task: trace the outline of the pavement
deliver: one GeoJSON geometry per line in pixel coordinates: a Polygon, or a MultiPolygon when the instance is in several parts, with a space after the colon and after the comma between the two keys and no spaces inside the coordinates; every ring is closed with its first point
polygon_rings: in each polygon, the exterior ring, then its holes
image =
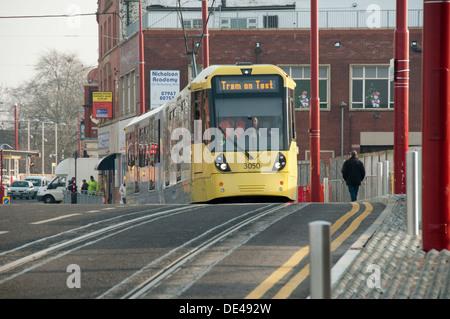
{"type": "Polygon", "coordinates": [[[391,195],[373,199],[377,202],[382,202],[387,206],[377,220],[351,247],[332,269],[332,299],[450,299],[450,251],[446,250],[439,251],[433,250],[426,253],[422,249],[422,240],[421,229],[418,236],[407,235],[406,200],[406,195],[391,195]]]}

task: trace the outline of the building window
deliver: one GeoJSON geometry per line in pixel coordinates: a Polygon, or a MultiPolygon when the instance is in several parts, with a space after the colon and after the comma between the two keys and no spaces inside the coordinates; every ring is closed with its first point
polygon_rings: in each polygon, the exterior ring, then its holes
{"type": "Polygon", "coordinates": [[[393,110],[394,104],[394,94],[393,83],[389,79],[389,65],[351,65],[350,69],[351,79],[351,109],[355,110],[362,109],[360,110],[371,109],[369,110],[378,109],[393,110]]]}
{"type": "Polygon", "coordinates": [[[255,18],[223,18],[220,20],[220,24],[221,28],[244,29],[249,28],[257,28],[257,19],[255,18]]]}
{"type": "Polygon", "coordinates": [[[137,90],[135,78],[136,78],[135,71],[131,71],[120,78],[120,88],[121,104],[120,108],[121,112],[121,116],[130,114],[134,114],[136,109],[136,95],[137,97],[136,90],[137,90]]]}
{"type": "MultiPolygon", "coordinates": [[[[309,110],[310,106],[311,92],[311,70],[309,65],[307,66],[280,66],[289,76],[293,78],[296,83],[295,94],[295,110],[309,110]]],[[[320,109],[323,110],[329,110],[329,99],[330,83],[329,78],[330,70],[330,66],[319,66],[319,87],[320,109]]]]}
{"type": "Polygon", "coordinates": [[[278,28],[278,16],[264,16],[263,20],[263,24],[264,28],[278,28]]]}
{"type": "Polygon", "coordinates": [[[202,19],[188,19],[183,21],[184,23],[184,27],[187,28],[192,28],[201,29],[203,28],[202,19]]]}

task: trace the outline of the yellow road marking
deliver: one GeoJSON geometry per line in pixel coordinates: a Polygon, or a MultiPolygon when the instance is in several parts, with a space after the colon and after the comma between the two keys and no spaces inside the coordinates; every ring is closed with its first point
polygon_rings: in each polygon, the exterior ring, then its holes
{"type": "MultiPolygon", "coordinates": [[[[292,255],[287,262],[284,263],[281,267],[276,270],[267,278],[251,292],[244,299],[259,299],[271,288],[289,272],[297,265],[301,262],[304,257],[309,253],[309,246],[305,246],[292,255]]],[[[352,202],[352,209],[347,213],[340,218],[334,223],[330,229],[330,233],[332,234],[336,231],[350,218],[359,211],[360,206],[358,203],[352,202]]]]}
{"type": "MultiPolygon", "coordinates": [[[[370,203],[364,202],[366,208],[364,212],[356,218],[344,232],[339,235],[336,239],[332,241],[330,250],[333,251],[339,247],[359,226],[364,219],[373,211],[373,207],[370,203]]],[[[289,297],[293,291],[295,289],[309,276],[310,270],[310,266],[309,264],[302,268],[302,269],[299,273],[289,280],[287,284],[281,288],[279,292],[274,296],[274,299],[285,299],[289,297]]]]}

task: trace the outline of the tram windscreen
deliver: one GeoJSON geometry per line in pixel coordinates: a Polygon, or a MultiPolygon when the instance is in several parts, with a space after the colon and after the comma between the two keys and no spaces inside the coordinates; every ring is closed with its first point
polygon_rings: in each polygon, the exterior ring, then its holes
{"type": "Polygon", "coordinates": [[[238,79],[236,76],[230,77],[221,76],[216,78],[214,100],[214,119],[215,127],[221,131],[223,136],[223,146],[224,150],[228,151],[232,150],[237,151],[264,151],[269,150],[274,151],[286,149],[287,145],[285,138],[287,136],[286,131],[283,93],[280,87],[280,80],[278,76],[263,76],[251,77],[247,84],[251,82],[260,85],[265,84],[265,92],[244,89],[244,83],[241,82],[241,89],[233,91],[224,91],[224,85],[233,82],[238,83],[238,79]]]}

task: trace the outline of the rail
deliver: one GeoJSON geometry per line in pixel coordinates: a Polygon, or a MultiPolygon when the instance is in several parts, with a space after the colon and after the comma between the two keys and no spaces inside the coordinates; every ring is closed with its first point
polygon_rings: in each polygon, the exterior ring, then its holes
{"type": "MultiPolygon", "coordinates": [[[[297,10],[293,9],[275,10],[229,10],[223,11],[216,9],[211,13],[209,21],[209,29],[308,29],[310,26],[310,14],[309,10],[297,10]]],[[[375,28],[394,29],[396,26],[396,17],[395,10],[319,10],[319,28],[324,29],[375,28]]],[[[147,11],[143,16],[142,22],[144,29],[161,29],[173,28],[182,29],[178,13],[173,9],[157,10],[147,11]]],[[[201,29],[201,10],[183,12],[183,18],[186,28],[201,29]]],[[[423,9],[413,9],[408,11],[408,27],[414,28],[423,27],[423,9]]],[[[130,37],[133,34],[138,31],[139,26],[137,20],[126,27],[126,37],[130,37]]]]}
{"type": "MultiPolygon", "coordinates": [[[[329,180],[329,184],[331,184],[332,198],[332,202],[351,202],[350,195],[347,185],[343,179],[335,179],[333,180],[329,180]]],[[[377,188],[378,184],[376,175],[368,175],[362,182],[358,194],[358,200],[363,200],[372,198],[377,197],[377,188]]]]}

